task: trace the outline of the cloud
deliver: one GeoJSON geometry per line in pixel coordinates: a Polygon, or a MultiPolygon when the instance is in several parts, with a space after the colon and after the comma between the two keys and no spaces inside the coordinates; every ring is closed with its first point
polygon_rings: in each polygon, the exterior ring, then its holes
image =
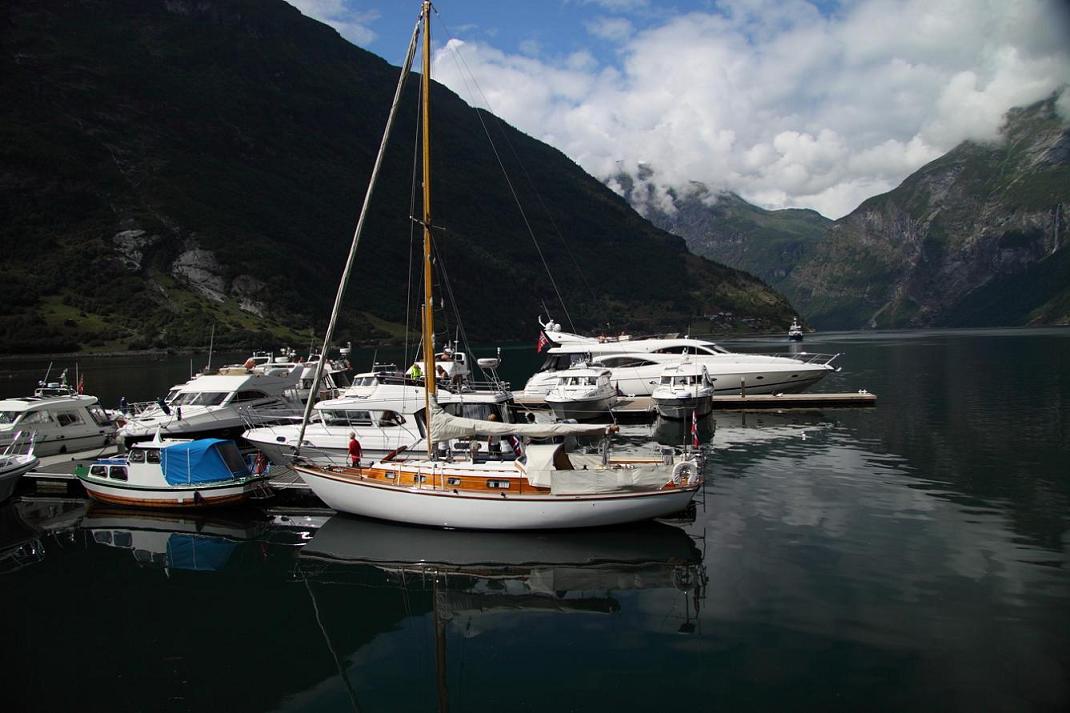
{"type": "Polygon", "coordinates": [[[308,17],[318,20],[336,29],[341,35],[354,44],[364,46],[370,44],[378,35],[370,29],[369,24],[379,18],[379,12],[374,10],[360,11],[350,8],[345,0],[286,0],[308,17]]]}
{"type": "MultiPolygon", "coordinates": [[[[859,0],[842,4],[830,15],[805,0],[721,0],[714,11],[641,18],[598,18],[587,24],[587,31],[616,47],[608,63],[510,55],[483,44],[452,44],[437,55],[437,77],[477,105],[486,106],[523,130],[560,148],[594,175],[604,179],[646,160],[655,170],[653,196],[664,197],[666,188],[698,179],[713,188],[730,189],[767,207],[812,207],[831,217],[843,216],[872,194],[893,188],[911,172],[966,139],[995,139],[1005,110],[1041,99],[1070,82],[1070,26],[1065,8],[1055,0],[859,0]],[[469,91],[455,61],[447,55],[460,50],[484,95],[469,91]]],[[[605,0],[593,3],[614,11],[642,9],[645,3],[605,0]]],[[[1070,110],[1065,94],[1059,106],[1070,110]]]]}

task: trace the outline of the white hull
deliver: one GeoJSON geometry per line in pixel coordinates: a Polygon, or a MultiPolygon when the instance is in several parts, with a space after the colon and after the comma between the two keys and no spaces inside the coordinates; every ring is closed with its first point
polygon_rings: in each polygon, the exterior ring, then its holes
{"type": "Polygon", "coordinates": [[[0,502],[4,501],[13,494],[19,483],[22,475],[37,466],[39,459],[31,455],[27,456],[3,456],[4,460],[0,460],[0,502]]]}
{"type": "MultiPolygon", "coordinates": [[[[100,448],[111,443],[112,432],[101,434],[96,428],[92,432],[69,436],[65,434],[58,435],[50,432],[38,431],[35,436],[34,445],[34,452],[36,456],[42,457],[64,453],[72,453],[100,448]]],[[[0,436],[0,451],[10,444],[11,440],[10,436],[6,438],[0,436]]]]}
{"type": "Polygon", "coordinates": [[[201,484],[197,486],[171,486],[158,488],[118,484],[113,482],[104,482],[88,476],[78,476],[86,490],[94,499],[107,503],[145,507],[175,508],[219,506],[242,502],[265,487],[266,478],[249,479],[241,482],[216,485],[210,484],[201,484]]]}
{"type": "Polygon", "coordinates": [[[552,409],[555,416],[558,420],[574,419],[579,421],[596,419],[608,416],[612,407],[616,402],[617,398],[615,394],[588,400],[574,400],[560,401],[547,398],[546,403],[552,409]]]}
{"type": "Polygon", "coordinates": [[[685,509],[699,486],[611,496],[518,496],[455,494],[449,491],[398,487],[340,478],[299,466],[295,468],[317,496],[329,506],[341,512],[397,522],[448,528],[502,530],[544,530],[595,527],[641,521],[672,514],[685,509]]]}
{"type": "Polygon", "coordinates": [[[712,410],[712,400],[711,395],[679,398],[655,398],[655,404],[657,413],[664,418],[677,419],[691,418],[692,414],[700,418],[709,414],[712,410]]]}

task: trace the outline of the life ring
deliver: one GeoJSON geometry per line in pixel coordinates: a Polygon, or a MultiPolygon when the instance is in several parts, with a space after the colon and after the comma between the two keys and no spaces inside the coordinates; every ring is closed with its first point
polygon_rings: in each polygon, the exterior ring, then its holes
{"type": "Polygon", "coordinates": [[[683,461],[673,466],[672,477],[672,483],[677,486],[683,483],[689,485],[697,478],[698,473],[698,469],[693,461],[683,461]]]}

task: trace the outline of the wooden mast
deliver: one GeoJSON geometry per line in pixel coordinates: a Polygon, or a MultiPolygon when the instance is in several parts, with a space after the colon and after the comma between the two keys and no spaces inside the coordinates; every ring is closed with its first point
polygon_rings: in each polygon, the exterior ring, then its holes
{"type": "Polygon", "coordinates": [[[431,0],[423,0],[422,12],[424,24],[421,103],[422,119],[422,167],[423,209],[424,295],[422,329],[425,375],[425,410],[428,458],[433,457],[433,444],[430,439],[431,423],[431,402],[436,394],[433,309],[431,255],[430,137],[430,78],[431,64],[430,41],[430,18],[431,0]]]}

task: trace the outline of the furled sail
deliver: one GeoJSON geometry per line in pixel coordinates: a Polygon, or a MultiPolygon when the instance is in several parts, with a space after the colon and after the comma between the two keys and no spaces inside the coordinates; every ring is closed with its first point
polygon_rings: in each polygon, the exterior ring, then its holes
{"type": "Polygon", "coordinates": [[[541,438],[557,436],[578,435],[599,436],[616,427],[603,424],[529,424],[507,423],[459,417],[448,414],[433,402],[430,435],[430,440],[435,443],[464,438],[514,435],[541,438]]]}

